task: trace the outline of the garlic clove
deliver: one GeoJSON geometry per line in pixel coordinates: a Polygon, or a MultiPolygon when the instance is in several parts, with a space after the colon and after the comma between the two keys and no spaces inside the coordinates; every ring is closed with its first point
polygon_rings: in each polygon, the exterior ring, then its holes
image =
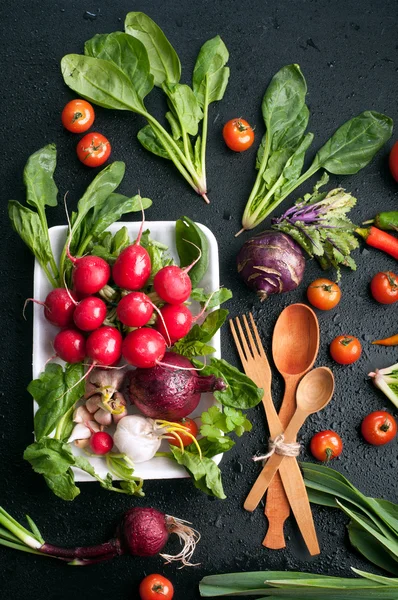
{"type": "Polygon", "coordinates": [[[89,446],[90,444],[90,440],[88,439],[83,439],[79,440],[75,440],[74,442],[74,445],[79,448],[83,449],[89,446]]]}
{"type": "Polygon", "coordinates": [[[102,408],[100,408],[94,413],[94,417],[95,421],[101,425],[108,426],[112,424],[112,414],[102,408]]]}
{"type": "Polygon", "coordinates": [[[96,394],[92,396],[86,401],[86,409],[91,413],[95,413],[98,409],[102,401],[102,397],[100,394],[96,394]]]}
{"type": "Polygon", "coordinates": [[[83,424],[92,419],[92,416],[85,406],[82,405],[77,408],[74,412],[73,417],[73,421],[76,423],[83,423],[83,424]]]}
{"type": "Polygon", "coordinates": [[[89,428],[85,425],[80,423],[78,423],[74,428],[68,441],[69,443],[74,441],[77,440],[81,440],[88,439],[91,437],[92,433],[89,428]]]}

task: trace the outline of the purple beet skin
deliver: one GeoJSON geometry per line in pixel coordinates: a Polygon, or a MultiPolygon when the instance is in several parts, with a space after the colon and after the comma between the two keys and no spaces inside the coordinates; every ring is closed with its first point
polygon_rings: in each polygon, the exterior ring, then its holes
{"type": "Polygon", "coordinates": [[[127,396],[130,400],[145,416],[170,420],[179,420],[190,414],[197,406],[200,400],[201,393],[216,391],[223,391],[227,387],[225,381],[212,375],[208,376],[200,376],[188,359],[177,354],[171,352],[165,354],[161,365],[150,368],[142,369],[138,368],[126,374],[126,380],[127,396]]]}
{"type": "Polygon", "coordinates": [[[262,301],[272,294],[281,293],[293,290],[302,282],[305,266],[305,258],[299,245],[289,236],[281,232],[265,231],[245,242],[237,256],[237,264],[238,272],[248,287],[254,290],[262,301]]]}

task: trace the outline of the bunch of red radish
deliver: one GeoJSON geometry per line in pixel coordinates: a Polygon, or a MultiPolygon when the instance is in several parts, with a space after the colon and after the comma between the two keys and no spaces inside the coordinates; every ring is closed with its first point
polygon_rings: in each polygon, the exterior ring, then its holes
{"type": "Polygon", "coordinates": [[[147,285],[151,272],[151,260],[147,251],[140,243],[143,227],[142,223],[137,240],[122,251],[112,268],[103,258],[89,255],[77,258],[67,254],[73,265],[72,277],[73,289],[55,288],[48,295],[44,302],[44,314],[47,320],[62,329],[54,338],[54,348],[57,356],[70,364],[91,360],[91,368],[114,366],[122,357],[134,367],[149,368],[161,363],[167,348],[187,334],[196,319],[184,303],[188,300],[192,287],[188,272],[200,257],[187,267],[181,268],[175,265],[166,266],[156,273],[153,282],[153,288],[162,307],[158,308],[142,290],[147,285]],[[123,291],[123,295],[116,308],[117,317],[124,326],[134,329],[124,337],[117,327],[103,325],[107,315],[107,303],[97,295],[112,279],[115,285],[123,291]],[[148,325],[155,311],[159,314],[153,329],[148,325]]]}

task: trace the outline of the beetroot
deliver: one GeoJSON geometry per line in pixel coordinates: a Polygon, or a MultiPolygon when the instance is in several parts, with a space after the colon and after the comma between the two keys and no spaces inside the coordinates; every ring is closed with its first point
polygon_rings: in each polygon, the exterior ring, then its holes
{"type": "Polygon", "coordinates": [[[212,376],[201,377],[188,359],[175,353],[170,352],[165,354],[161,365],[150,368],[139,368],[126,374],[126,396],[146,416],[153,418],[160,418],[173,421],[179,420],[188,415],[196,408],[200,400],[201,393],[210,392],[217,390],[222,391],[227,387],[223,379],[212,376]]]}
{"type": "Polygon", "coordinates": [[[32,536],[32,532],[17,523],[5,510],[0,507],[3,527],[19,539],[19,543],[15,547],[28,552],[33,550],[35,554],[41,554],[66,561],[71,565],[82,566],[102,562],[123,554],[146,557],[158,554],[163,548],[167,542],[170,534],[174,533],[178,536],[183,547],[178,555],[159,554],[168,563],[179,560],[184,566],[194,566],[190,561],[197,543],[200,539],[200,534],[195,530],[189,527],[187,522],[162,513],[153,508],[137,507],[128,510],[124,515],[114,537],[107,542],[93,546],[68,548],[59,547],[43,542],[40,534],[32,536]]]}

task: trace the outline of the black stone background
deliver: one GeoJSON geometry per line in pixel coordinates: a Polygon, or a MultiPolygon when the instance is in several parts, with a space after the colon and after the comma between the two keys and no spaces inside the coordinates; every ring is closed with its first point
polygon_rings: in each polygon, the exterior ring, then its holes
{"type": "MultiPolygon", "coordinates": [[[[264,445],[265,423],[261,405],[250,413],[254,428],[221,462],[227,500],[213,500],[196,490],[189,480],[147,481],[144,500],[109,493],[95,484],[82,484],[82,494],[71,504],[56,498],[22,458],[23,449],[32,441],[32,401],[25,389],[31,377],[32,326],[30,309],[27,322],[21,317],[24,300],[32,294],[33,258],[7,222],[7,199],[25,200],[21,172],[29,155],[51,141],[59,148],[56,180],[61,196],[68,190],[71,210],[96,173],[78,163],[74,150],[78,137],[62,130],[60,112],[73,93],[64,86],[58,65],[63,54],[82,51],[84,41],[98,33],[122,29],[125,15],[132,10],[143,10],[158,22],[177,50],[183,65],[182,81],[188,83],[199,48],[209,38],[220,33],[230,52],[231,78],[223,102],[211,105],[208,150],[209,207],[189,189],[172,165],[145,152],[135,138],[144,121],[132,114],[96,108],[95,129],[110,137],[113,147],[112,159],[124,160],[128,169],[120,190],[127,194],[139,190],[155,202],[147,214],[148,220],[176,219],[184,214],[209,226],[219,240],[221,283],[233,289],[234,298],[228,306],[233,316],[253,309],[266,349],[270,349],[273,326],[281,310],[290,303],[304,301],[306,286],[322,273],[316,262],[308,262],[303,283],[296,292],[273,298],[261,305],[236,277],[235,256],[245,237],[233,238],[254,179],[255,147],[243,154],[231,153],[224,145],[221,132],[224,121],[241,115],[255,125],[258,143],[264,131],[260,108],[263,92],[274,73],[285,64],[299,63],[307,79],[311,114],[310,129],[316,135],[310,157],[342,122],[368,108],[384,112],[397,120],[398,72],[397,1],[322,1],[198,0],[194,2],[104,1],[22,0],[1,5],[1,181],[1,293],[0,504],[19,520],[27,513],[37,522],[46,540],[56,544],[72,545],[101,542],[111,535],[119,515],[130,506],[152,506],[193,522],[203,535],[194,557],[202,566],[192,569],[164,568],[161,560],[123,557],[104,565],[81,569],[0,547],[1,598],[5,600],[127,599],[138,598],[137,585],[145,574],[164,571],[175,583],[175,598],[189,600],[199,597],[197,585],[204,574],[256,569],[294,569],[349,576],[349,565],[372,570],[348,545],[345,527],[347,519],[337,511],[314,506],[314,516],[323,553],[310,561],[292,519],[286,526],[287,549],[273,552],[260,546],[267,524],[260,508],[253,515],[243,511],[242,504],[259,468],[249,458],[264,445]]],[[[397,332],[396,307],[380,306],[370,299],[368,288],[370,277],[379,270],[396,269],[396,261],[374,250],[356,251],[357,273],[345,272],[342,281],[343,300],[331,313],[318,313],[321,330],[321,346],[317,364],[332,366],[336,379],[336,397],[324,412],[310,419],[300,434],[306,448],[314,431],[332,427],[342,434],[345,445],[343,456],[333,464],[365,493],[397,501],[397,440],[382,448],[367,446],[357,432],[363,415],[381,408],[397,414],[392,405],[365,380],[370,369],[397,363],[397,350],[372,347],[368,340],[397,332]],[[363,342],[363,356],[352,368],[334,365],[328,355],[328,343],[341,332],[357,335],[363,342]]],[[[392,139],[362,173],[345,177],[331,176],[330,186],[342,185],[359,197],[351,218],[358,223],[373,216],[377,211],[398,208],[398,189],[386,166],[392,139]]],[[[222,331],[222,357],[240,366],[227,326],[222,331]]],[[[149,109],[162,116],[165,110],[157,90],[146,99],[149,109]]],[[[65,223],[63,207],[48,210],[49,225],[65,223]]],[[[275,373],[274,399],[280,402],[282,387],[275,373]]],[[[179,548],[176,539],[167,546],[170,553],[179,548]]],[[[289,198],[277,211],[289,207],[294,198],[289,198]]],[[[302,192],[310,190],[313,181],[304,184],[302,192]]]]}

